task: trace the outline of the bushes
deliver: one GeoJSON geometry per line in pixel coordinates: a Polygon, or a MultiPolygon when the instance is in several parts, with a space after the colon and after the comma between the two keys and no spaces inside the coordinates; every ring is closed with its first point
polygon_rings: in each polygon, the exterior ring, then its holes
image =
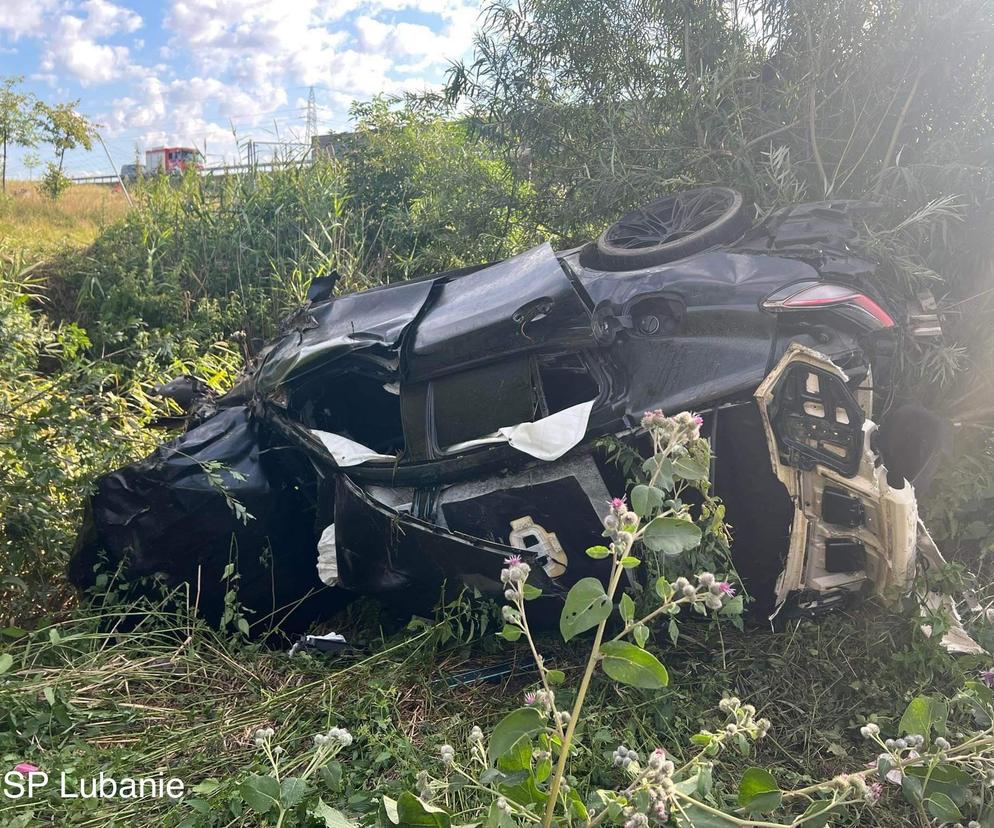
{"type": "Polygon", "coordinates": [[[256,340],[271,336],[280,317],[302,300],[310,279],[337,270],[343,275],[340,284],[345,291],[368,286],[380,280],[383,267],[367,256],[355,215],[349,209],[341,166],[326,164],[218,179],[189,175],[182,179],[159,177],[147,179],[137,191],[138,207],[121,223],[102,235],[82,258],[63,262],[63,276],[76,303],[57,309],[62,316],[76,318],[93,329],[98,341],[104,342],[111,333],[139,325],[148,331],[151,347],[174,355],[179,335],[200,342],[222,339],[240,329],[256,340]]]}
{"type": "Polygon", "coordinates": [[[133,381],[115,375],[114,368],[86,356],[90,344],[85,331],[73,323],[54,325],[30,306],[39,296],[38,278],[20,255],[0,249],[0,436],[0,608],[0,623],[11,623],[58,609],[65,601],[62,571],[79,520],[81,496],[92,479],[108,468],[119,464],[150,443],[150,436],[141,431],[140,408],[135,405],[133,381]]]}

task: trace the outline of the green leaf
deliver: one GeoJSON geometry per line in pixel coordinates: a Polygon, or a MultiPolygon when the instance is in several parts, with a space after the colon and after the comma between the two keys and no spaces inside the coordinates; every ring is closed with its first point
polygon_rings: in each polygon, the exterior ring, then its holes
{"type": "MultiPolygon", "coordinates": [[[[679,809],[673,808],[673,815],[679,828],[731,828],[742,823],[732,817],[707,811],[692,802],[681,799],[679,809]]],[[[676,789],[685,795],[696,798],[700,797],[699,788],[701,782],[698,776],[694,775],[676,784],[676,789]]]]}
{"type": "Polygon", "coordinates": [[[355,828],[356,824],[347,818],[339,811],[329,806],[319,799],[317,805],[310,809],[308,813],[322,824],[326,828],[355,828]]]}
{"type": "Polygon", "coordinates": [[[239,616],[236,623],[237,628],[243,635],[248,636],[250,632],[250,628],[249,624],[247,620],[244,616],[239,616]]]}
{"type": "Polygon", "coordinates": [[[648,639],[650,633],[649,629],[645,624],[639,623],[633,628],[633,637],[636,643],[640,648],[644,648],[645,644],[648,639]]]}
{"type": "Polygon", "coordinates": [[[739,594],[727,602],[718,613],[721,616],[736,616],[742,614],[744,607],[744,602],[743,595],[739,594]]]}
{"type": "Polygon", "coordinates": [[[602,668],[608,676],[621,683],[645,689],[660,689],[668,685],[668,674],[664,665],[649,652],[631,643],[623,641],[608,641],[601,646],[600,651],[603,657],[602,668]]]}
{"type": "Polygon", "coordinates": [[[202,796],[209,796],[221,787],[220,782],[214,778],[209,778],[198,783],[191,788],[192,793],[202,796]]]}
{"type": "Polygon", "coordinates": [[[663,501],[664,493],[654,486],[642,485],[637,485],[632,489],[630,498],[633,511],[641,518],[645,518],[659,509],[663,501]]]}
{"type": "Polygon", "coordinates": [[[626,569],[631,569],[636,567],[640,565],[641,561],[637,558],[633,556],[626,556],[620,560],[621,566],[626,569]]]}
{"type": "Polygon", "coordinates": [[[13,666],[13,659],[12,655],[8,653],[0,654],[0,675],[5,673],[13,666]]]}
{"type": "Polygon", "coordinates": [[[343,774],[343,770],[340,762],[333,760],[323,767],[319,768],[318,770],[322,780],[329,790],[337,792],[341,790],[343,774]]]}
{"type": "Polygon", "coordinates": [[[665,577],[659,577],[656,582],[655,587],[656,593],[661,600],[665,602],[670,600],[674,594],[674,588],[665,577]]]}
{"type": "Polygon", "coordinates": [[[546,670],[546,679],[550,685],[560,685],[564,683],[565,679],[565,675],[563,671],[553,669],[553,670],[546,670]]]}
{"type": "Polygon", "coordinates": [[[642,467],[644,472],[651,477],[655,474],[655,482],[657,487],[665,491],[673,489],[674,485],[673,474],[673,465],[665,453],[662,452],[644,462],[642,467]]]}
{"type": "Polygon", "coordinates": [[[449,814],[442,809],[428,804],[412,793],[405,791],[397,798],[397,807],[398,825],[403,826],[424,826],[428,828],[450,828],[451,822],[449,814]]]}
{"type": "Polygon", "coordinates": [[[524,707],[511,712],[496,726],[491,735],[489,745],[489,754],[492,761],[498,758],[512,749],[521,740],[529,737],[543,729],[545,724],[542,714],[536,708],[524,707]]]}
{"type": "Polygon", "coordinates": [[[679,637],[679,627],[675,619],[672,617],[668,625],[668,634],[673,645],[676,645],[679,637]]]}
{"type": "Polygon", "coordinates": [[[525,582],[522,588],[523,597],[527,601],[533,600],[541,597],[542,593],[541,589],[525,582]]]}
{"type": "Polygon", "coordinates": [[[560,618],[560,629],[564,640],[568,641],[577,635],[596,626],[611,614],[613,606],[605,592],[602,584],[597,578],[589,577],[580,580],[569,590],[560,618]]]}
{"type": "Polygon", "coordinates": [[[602,545],[599,545],[588,548],[585,553],[591,558],[595,559],[602,559],[608,557],[611,553],[608,547],[602,545]]]}
{"type": "Polygon", "coordinates": [[[924,696],[918,696],[911,701],[903,714],[899,724],[899,733],[904,734],[918,734],[928,739],[932,726],[944,728],[945,720],[948,713],[948,708],[942,701],[924,696]]]}
{"type": "Polygon", "coordinates": [[[294,807],[302,801],[309,790],[309,786],[306,780],[296,777],[288,777],[283,779],[280,787],[281,791],[281,800],[284,807],[290,809],[294,807]]]}
{"type": "Polygon", "coordinates": [[[767,770],[756,767],[749,767],[744,773],[739,785],[738,802],[740,806],[752,812],[770,812],[779,806],[782,798],[782,794],[775,779],[767,770]]]}
{"type": "Polygon", "coordinates": [[[972,777],[964,771],[949,763],[943,763],[931,768],[922,766],[910,766],[905,768],[903,772],[903,781],[907,781],[919,795],[919,798],[931,796],[936,793],[941,793],[949,797],[959,805],[965,804],[969,796],[972,777]]]}
{"type": "Polygon", "coordinates": [[[634,600],[626,592],[622,597],[619,603],[619,612],[626,625],[632,622],[634,619],[636,609],[634,600]]]}
{"type": "Polygon", "coordinates": [[[930,795],[925,802],[926,807],[930,815],[942,822],[955,822],[961,819],[963,815],[958,807],[949,796],[940,792],[937,792],[930,795]]]}
{"type": "Polygon", "coordinates": [[[692,522],[673,517],[657,517],[646,526],[642,540],[648,549],[670,556],[675,556],[698,546],[701,540],[701,530],[692,522]]]}
{"type": "Polygon", "coordinates": [[[519,627],[512,625],[506,624],[501,631],[500,635],[506,640],[510,642],[514,642],[521,638],[522,631],[519,627]]]}
{"type": "Polygon", "coordinates": [[[242,782],[239,788],[242,797],[250,808],[261,813],[267,813],[278,805],[281,793],[280,786],[274,777],[266,775],[252,774],[242,782]]]}
{"type": "Polygon", "coordinates": [[[804,828],[826,828],[831,817],[832,800],[818,800],[811,803],[802,815],[804,828]]]}
{"type": "Polygon", "coordinates": [[[707,479],[709,472],[708,466],[686,454],[673,462],[673,473],[675,477],[681,478],[687,481],[697,481],[707,479]]]}

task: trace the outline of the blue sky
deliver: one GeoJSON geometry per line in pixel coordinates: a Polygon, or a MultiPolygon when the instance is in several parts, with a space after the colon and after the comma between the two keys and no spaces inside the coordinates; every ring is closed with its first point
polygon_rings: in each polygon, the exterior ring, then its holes
{"type": "MultiPolygon", "coordinates": [[[[475,0],[123,0],[0,0],[0,75],[24,75],[26,88],[49,103],[80,99],[80,111],[102,126],[100,131],[118,168],[148,147],[165,144],[206,146],[208,163],[235,162],[244,156],[244,142],[303,137],[308,88],[315,86],[319,131],[346,127],[351,101],[439,85],[449,61],[469,54],[479,11],[475,0]]],[[[66,170],[70,175],[107,174],[111,166],[101,150],[67,155],[66,170]]],[[[23,150],[12,150],[8,177],[27,178],[23,150]]],[[[52,159],[49,147],[36,150],[42,162],[52,159]]]]}

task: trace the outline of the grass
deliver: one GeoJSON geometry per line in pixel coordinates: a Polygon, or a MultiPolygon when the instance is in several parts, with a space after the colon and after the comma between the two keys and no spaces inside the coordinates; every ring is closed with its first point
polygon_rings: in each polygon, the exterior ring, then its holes
{"type": "Polygon", "coordinates": [[[125,196],[120,190],[101,185],[73,185],[59,200],[54,202],[41,193],[36,182],[8,181],[6,195],[0,195],[0,237],[14,247],[19,247],[38,253],[45,253],[67,245],[82,246],[90,244],[103,229],[124,216],[130,208],[125,196]]]}
{"type": "MultiPolygon", "coordinates": [[[[495,645],[491,636],[468,642],[450,638],[460,619],[450,615],[388,637],[370,637],[371,615],[360,606],[339,620],[357,649],[344,655],[295,656],[233,641],[180,616],[151,612],[129,633],[106,631],[115,618],[84,616],[31,633],[7,630],[14,664],[0,682],[0,757],[7,764],[28,760],[53,773],[177,776],[198,790],[182,803],[57,800],[0,802],[0,824],[65,825],[262,825],[239,804],[239,781],[267,768],[251,736],[260,727],[273,727],[289,768],[305,763],[313,734],[336,724],[350,728],[357,740],[341,757],[342,775],[322,796],[349,814],[372,817],[382,794],[413,788],[418,769],[442,774],[437,748],[445,742],[464,752],[469,729],[477,723],[487,732],[536,682],[523,643],[495,645]],[[444,679],[482,664],[506,664],[510,671],[497,681],[451,686],[444,679]]],[[[654,694],[595,680],[573,772],[582,790],[617,782],[608,757],[619,742],[646,750],[661,744],[678,755],[690,749],[689,736],[716,723],[715,707],[724,692],[736,694],[773,720],[773,730],[755,758],[726,761],[720,778],[730,791],[743,768],[755,762],[771,768],[782,784],[796,786],[864,765],[875,753],[856,731],[872,715],[889,732],[909,699],[919,692],[941,692],[959,685],[962,665],[930,652],[906,620],[870,605],[852,613],[790,623],[784,632],[689,625],[678,646],[656,644],[672,673],[670,688],[654,694]]],[[[852,814],[838,824],[895,827],[912,823],[894,788],[883,807],[852,814]]],[[[546,657],[567,674],[566,688],[577,682],[585,643],[567,647],[544,641],[546,657]]],[[[457,811],[475,804],[474,793],[459,789],[447,795],[457,811]]]]}

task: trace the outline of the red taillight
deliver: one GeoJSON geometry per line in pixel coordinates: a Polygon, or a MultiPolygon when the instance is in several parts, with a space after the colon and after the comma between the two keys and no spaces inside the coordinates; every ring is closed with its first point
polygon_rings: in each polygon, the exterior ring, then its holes
{"type": "Polygon", "coordinates": [[[797,284],[777,291],[763,302],[763,307],[771,311],[812,310],[820,308],[836,308],[849,310],[874,328],[888,328],[896,326],[894,320],[876,301],[864,294],[850,287],[831,283],[809,283],[797,284]]]}

